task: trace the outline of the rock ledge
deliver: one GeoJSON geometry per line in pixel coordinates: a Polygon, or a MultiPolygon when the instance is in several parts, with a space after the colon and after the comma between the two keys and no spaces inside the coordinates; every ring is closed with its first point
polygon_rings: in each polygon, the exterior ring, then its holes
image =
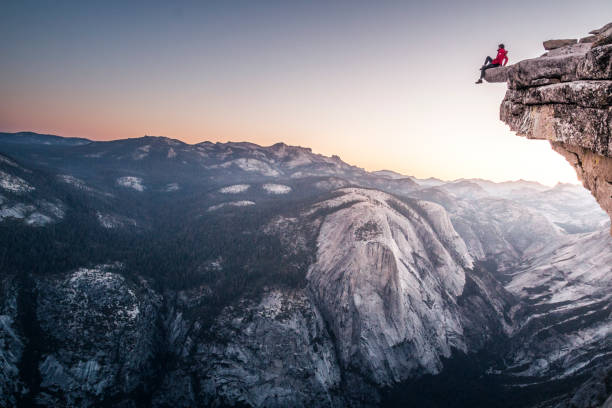
{"type": "Polygon", "coordinates": [[[572,40],[551,40],[544,42],[545,48],[551,50],[540,57],[521,61],[516,64],[487,72],[486,80],[490,82],[503,82],[505,76],[509,87],[500,108],[500,118],[518,135],[533,139],[549,140],[553,149],[565,157],[575,169],[584,186],[589,189],[602,207],[612,217],[612,22],[599,29],[591,31],[592,36],[587,38],[589,42],[572,40]]]}

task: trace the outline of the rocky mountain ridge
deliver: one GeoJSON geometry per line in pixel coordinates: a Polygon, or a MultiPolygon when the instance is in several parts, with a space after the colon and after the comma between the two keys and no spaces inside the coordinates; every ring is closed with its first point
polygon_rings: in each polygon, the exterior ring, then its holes
{"type": "Polygon", "coordinates": [[[320,157],[307,149],[279,144],[267,147],[244,143],[186,145],[172,139],[148,137],[107,142],[65,142],[43,135],[6,135],[7,143],[0,142],[1,197],[0,238],[4,247],[0,285],[0,405],[40,406],[361,406],[430,405],[436,395],[457,395],[457,389],[435,394],[396,392],[418,387],[419,381],[433,381],[440,390],[452,383],[462,388],[463,406],[500,406],[499,395],[511,395],[525,406],[553,406],[570,401],[601,400],[607,391],[588,392],[592,383],[601,389],[601,375],[588,379],[591,372],[605,369],[609,360],[609,260],[592,253],[611,253],[605,215],[594,200],[578,186],[560,185],[552,188],[528,181],[496,183],[485,180],[423,180],[390,172],[369,173],[335,158],[320,157]],[[461,365],[460,383],[448,381],[454,363],[461,365]],[[36,223],[28,221],[35,212],[47,217],[36,223]],[[585,383],[579,395],[573,391],[585,383]]]}

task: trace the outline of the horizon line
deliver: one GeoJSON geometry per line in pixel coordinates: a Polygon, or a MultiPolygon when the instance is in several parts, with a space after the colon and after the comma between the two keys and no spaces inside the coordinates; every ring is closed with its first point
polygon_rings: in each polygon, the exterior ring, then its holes
{"type": "Polygon", "coordinates": [[[426,178],[419,178],[415,176],[409,175],[387,168],[382,168],[375,170],[371,170],[346,162],[337,154],[333,154],[329,156],[321,153],[314,152],[312,148],[298,145],[291,145],[281,141],[272,144],[268,146],[261,145],[250,141],[239,141],[213,142],[208,140],[204,140],[196,143],[188,143],[179,138],[160,135],[151,135],[145,134],[141,136],[104,140],[95,140],[80,136],[65,136],[52,133],[43,133],[27,130],[21,130],[23,131],[11,132],[0,131],[0,133],[17,135],[16,134],[26,133],[70,139],[83,139],[93,143],[103,143],[136,139],[140,139],[148,137],[168,139],[182,143],[189,146],[193,146],[204,143],[219,144],[237,144],[242,143],[249,144],[264,148],[269,148],[278,145],[284,145],[290,147],[294,147],[308,150],[312,153],[318,155],[331,158],[336,157],[347,165],[355,167],[369,173],[383,172],[385,171],[394,173],[404,177],[419,180],[435,179],[447,183],[454,183],[462,181],[482,180],[497,184],[522,182],[535,183],[544,186],[548,186],[552,188],[558,185],[564,185],[583,186],[581,182],[575,183],[558,181],[552,185],[533,180],[529,180],[521,178],[517,179],[508,179],[501,181],[496,181],[480,177],[473,177],[469,178],[463,177],[450,180],[434,176],[430,176],[426,178]]]}

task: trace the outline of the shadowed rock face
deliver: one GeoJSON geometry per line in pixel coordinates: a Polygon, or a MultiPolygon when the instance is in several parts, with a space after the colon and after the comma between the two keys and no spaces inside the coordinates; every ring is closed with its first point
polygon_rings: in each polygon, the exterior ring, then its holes
{"type": "Polygon", "coordinates": [[[340,372],[336,360],[333,344],[325,328],[325,324],[316,308],[302,290],[293,291],[271,290],[258,301],[243,299],[235,305],[227,308],[220,314],[213,327],[214,337],[200,337],[198,331],[200,327],[198,317],[182,312],[186,306],[183,302],[197,302],[197,293],[184,294],[178,298],[177,309],[171,310],[167,320],[170,347],[178,364],[165,376],[160,388],[155,392],[152,405],[160,407],[227,406],[288,407],[342,407],[342,399],[334,394],[340,383],[340,372]]]}
{"type": "Polygon", "coordinates": [[[23,354],[24,344],[22,334],[18,328],[16,322],[18,318],[18,305],[17,292],[14,284],[11,279],[0,279],[0,314],[0,406],[12,406],[16,405],[17,400],[16,396],[24,390],[24,385],[19,377],[19,364],[23,354]]]}
{"type": "Polygon", "coordinates": [[[40,392],[36,399],[37,403],[46,406],[86,406],[95,405],[104,398],[122,397],[132,394],[148,380],[146,373],[152,372],[156,340],[156,318],[161,299],[144,284],[132,284],[119,274],[120,265],[101,265],[91,269],[83,268],[66,275],[39,281],[36,314],[45,337],[50,344],[61,344],[61,346],[42,353],[38,368],[41,377],[40,392]]]}
{"type": "Polygon", "coordinates": [[[551,50],[540,57],[519,62],[511,66],[497,69],[485,78],[490,82],[502,82],[506,77],[509,88],[501,105],[500,116],[518,135],[533,139],[549,140],[554,150],[564,156],[575,169],[584,186],[590,190],[604,210],[612,217],[612,23],[591,32],[594,36],[583,38],[580,42],[561,40],[545,41],[545,48],[551,50]]]}

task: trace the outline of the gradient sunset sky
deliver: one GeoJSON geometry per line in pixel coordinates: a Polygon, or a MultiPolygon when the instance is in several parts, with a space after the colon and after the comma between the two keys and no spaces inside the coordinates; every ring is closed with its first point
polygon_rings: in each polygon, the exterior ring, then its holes
{"type": "Polygon", "coordinates": [[[267,145],[279,142],[310,147],[319,154],[338,154],[343,160],[370,170],[389,169],[420,177],[433,176],[448,179],[481,177],[498,181],[523,178],[553,184],[558,181],[577,182],[573,169],[543,141],[531,141],[514,136],[498,118],[506,84],[473,84],[486,54],[494,56],[497,43],[505,42],[511,63],[543,54],[542,41],[553,38],[578,38],[612,20],[612,0],[554,1],[324,1],[115,2],[109,1],[5,1],[0,1],[0,131],[11,132],[24,130],[104,140],[159,134],[192,143],[203,141],[247,141],[267,145]]]}

